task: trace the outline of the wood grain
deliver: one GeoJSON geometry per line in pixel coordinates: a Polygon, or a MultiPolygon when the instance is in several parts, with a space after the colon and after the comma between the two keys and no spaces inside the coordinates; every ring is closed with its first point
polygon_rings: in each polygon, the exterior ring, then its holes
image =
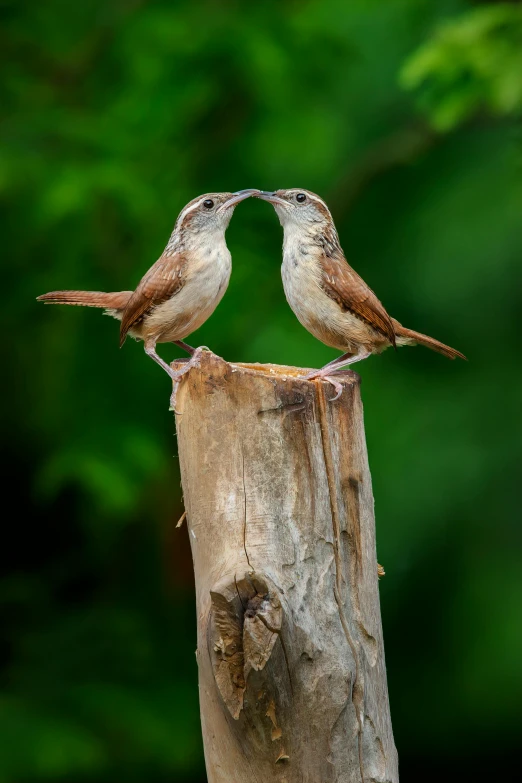
{"type": "Polygon", "coordinates": [[[299,380],[300,369],[267,365],[231,365],[205,351],[200,367],[189,371],[179,388],[176,420],[184,497],[196,578],[200,703],[208,783],[397,783],[398,765],[392,732],[387,689],[379,600],[372,489],[368,465],[358,376],[351,372],[341,376],[345,391],[335,404],[327,400],[334,394],[328,382],[299,380]]]}

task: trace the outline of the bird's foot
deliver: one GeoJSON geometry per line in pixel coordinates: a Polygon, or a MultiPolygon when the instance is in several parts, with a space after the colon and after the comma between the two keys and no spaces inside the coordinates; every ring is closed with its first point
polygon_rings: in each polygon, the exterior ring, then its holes
{"type": "Polygon", "coordinates": [[[307,380],[322,379],[328,380],[334,387],[336,394],[329,402],[336,401],[341,395],[344,387],[332,376],[339,373],[356,375],[353,371],[344,369],[349,365],[368,358],[372,353],[367,351],[357,354],[346,354],[331,362],[326,365],[319,370],[315,370],[303,377],[307,380]]]}
{"type": "Polygon", "coordinates": [[[331,402],[335,401],[341,397],[343,391],[343,387],[341,383],[331,376],[331,372],[330,368],[324,368],[320,370],[313,371],[302,377],[307,380],[323,379],[329,381],[333,386],[336,393],[334,397],[329,400],[331,402]]]}
{"type": "Polygon", "coordinates": [[[177,415],[182,415],[176,409],[176,400],[178,388],[182,377],[192,368],[200,366],[200,359],[202,354],[205,350],[210,352],[210,349],[205,346],[201,346],[196,348],[191,356],[189,360],[184,360],[184,365],[181,369],[175,370],[171,367],[171,377],[173,381],[173,388],[170,400],[169,410],[174,412],[177,415]]]}

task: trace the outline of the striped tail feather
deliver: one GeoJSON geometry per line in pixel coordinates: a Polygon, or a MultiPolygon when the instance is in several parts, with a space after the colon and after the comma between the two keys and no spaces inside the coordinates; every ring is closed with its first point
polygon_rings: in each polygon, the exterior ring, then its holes
{"type": "Polygon", "coordinates": [[[451,359],[460,358],[467,361],[466,356],[457,350],[433,338],[418,332],[405,328],[393,319],[393,322],[398,344],[419,344],[431,349],[451,359]]]}
{"type": "Polygon", "coordinates": [[[50,292],[37,297],[37,301],[42,301],[47,304],[58,304],[82,306],[101,308],[106,308],[110,310],[120,310],[124,309],[132,293],[131,291],[113,292],[109,293],[88,291],[73,291],[66,290],[50,292]]]}

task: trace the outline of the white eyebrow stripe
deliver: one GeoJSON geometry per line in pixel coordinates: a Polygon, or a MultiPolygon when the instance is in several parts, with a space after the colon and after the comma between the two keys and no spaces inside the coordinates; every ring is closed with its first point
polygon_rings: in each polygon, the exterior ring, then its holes
{"type": "Polygon", "coordinates": [[[331,213],[326,203],[319,197],[315,194],[311,193],[310,191],[306,191],[307,194],[311,201],[315,201],[315,203],[321,204],[327,211],[330,216],[330,218],[332,217],[331,213]]]}
{"type": "Polygon", "coordinates": [[[183,211],[180,214],[177,222],[181,224],[186,216],[188,214],[198,208],[198,207],[209,197],[205,196],[200,198],[197,202],[189,206],[185,207],[183,211]]]}
{"type": "Polygon", "coordinates": [[[308,195],[311,200],[321,204],[327,209],[328,209],[327,205],[326,204],[322,199],[308,191],[307,192],[308,195]]]}
{"type": "Polygon", "coordinates": [[[295,189],[288,192],[297,194],[298,193],[306,193],[311,200],[321,204],[328,210],[328,205],[318,196],[310,191],[304,189],[298,190],[300,189],[295,189]]]}

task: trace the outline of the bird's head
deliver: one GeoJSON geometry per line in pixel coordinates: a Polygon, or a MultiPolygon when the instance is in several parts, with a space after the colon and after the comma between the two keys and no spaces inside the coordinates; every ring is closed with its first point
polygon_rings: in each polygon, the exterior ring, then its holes
{"type": "Polygon", "coordinates": [[[273,192],[259,191],[252,194],[256,197],[272,203],[282,225],[286,229],[296,228],[306,231],[317,231],[333,225],[333,220],[330,212],[324,201],[318,196],[310,191],[296,188],[290,189],[281,189],[273,192]]]}
{"type": "Polygon", "coordinates": [[[230,192],[206,193],[194,199],[186,205],[178,217],[174,231],[192,234],[225,232],[237,204],[259,191],[255,189],[246,189],[234,193],[230,192]]]}

